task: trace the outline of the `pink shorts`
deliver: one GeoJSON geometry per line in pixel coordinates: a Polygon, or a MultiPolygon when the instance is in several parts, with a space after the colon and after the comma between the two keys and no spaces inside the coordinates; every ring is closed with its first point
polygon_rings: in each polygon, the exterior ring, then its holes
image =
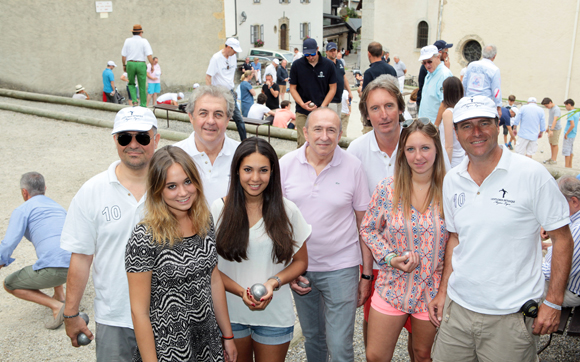
{"type": "MultiPolygon", "coordinates": [[[[381,297],[375,289],[375,291],[372,296],[371,307],[380,313],[391,316],[402,316],[409,314],[398,310],[385,301],[381,297]]],[[[419,313],[415,313],[410,315],[417,319],[422,320],[429,321],[429,316],[428,312],[423,312],[419,313]]]]}

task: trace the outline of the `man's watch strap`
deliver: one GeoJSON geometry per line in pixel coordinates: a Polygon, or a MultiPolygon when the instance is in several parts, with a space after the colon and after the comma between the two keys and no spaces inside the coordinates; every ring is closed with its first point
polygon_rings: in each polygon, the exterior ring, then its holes
{"type": "Polygon", "coordinates": [[[361,272],[361,278],[364,279],[372,281],[374,279],[374,275],[371,274],[371,275],[362,274],[361,272]]]}

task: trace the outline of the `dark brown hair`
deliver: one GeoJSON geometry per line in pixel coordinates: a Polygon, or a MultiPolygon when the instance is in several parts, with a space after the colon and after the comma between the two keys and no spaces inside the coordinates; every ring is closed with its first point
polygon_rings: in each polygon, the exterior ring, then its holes
{"type": "Polygon", "coordinates": [[[383,49],[382,45],[378,42],[370,42],[368,46],[368,52],[374,57],[381,57],[383,54],[383,49]]]}
{"type": "Polygon", "coordinates": [[[217,253],[226,260],[240,262],[248,259],[247,254],[249,239],[249,224],[246,206],[246,197],[245,192],[240,182],[239,169],[244,159],[254,153],[258,153],[269,159],[271,171],[269,183],[263,192],[262,216],[266,231],[273,243],[272,260],[276,263],[283,263],[287,265],[292,261],[293,249],[296,243],[293,239],[293,229],[285,210],[280,177],[280,171],[277,154],[270,144],[264,140],[256,137],[251,137],[246,139],[239,145],[233,157],[230,173],[231,179],[227,198],[223,209],[219,217],[220,225],[216,235],[217,253]]]}
{"type": "Polygon", "coordinates": [[[287,107],[287,106],[291,105],[291,102],[287,100],[283,100],[280,104],[280,107],[283,108],[287,107]]]}
{"type": "Polygon", "coordinates": [[[260,93],[259,95],[258,93],[257,99],[257,103],[260,104],[265,104],[266,100],[267,102],[267,98],[266,94],[262,93],[260,93]]]}
{"type": "Polygon", "coordinates": [[[464,89],[462,84],[458,77],[453,76],[444,80],[443,85],[442,83],[444,98],[443,103],[445,107],[449,108],[453,108],[461,98],[463,98],[464,93],[464,89]]]}

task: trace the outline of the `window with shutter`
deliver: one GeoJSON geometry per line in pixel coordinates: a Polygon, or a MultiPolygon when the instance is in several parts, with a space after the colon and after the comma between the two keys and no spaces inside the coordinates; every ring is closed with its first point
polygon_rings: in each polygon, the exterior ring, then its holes
{"type": "Polygon", "coordinates": [[[308,34],[307,34],[310,38],[311,34],[311,24],[309,21],[308,25],[308,29],[307,27],[308,34]]]}
{"type": "Polygon", "coordinates": [[[250,41],[252,44],[254,43],[256,39],[254,37],[254,25],[250,25],[251,38],[250,41]]]}
{"type": "Polygon", "coordinates": [[[260,25],[260,40],[264,41],[264,25],[262,25],[264,24],[260,25]]]}

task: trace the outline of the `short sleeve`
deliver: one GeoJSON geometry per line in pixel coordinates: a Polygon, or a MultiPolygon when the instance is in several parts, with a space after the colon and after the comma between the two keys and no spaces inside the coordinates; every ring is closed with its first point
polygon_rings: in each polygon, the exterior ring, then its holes
{"type": "Polygon", "coordinates": [[[366,211],[370,201],[370,198],[366,173],[362,167],[362,163],[358,168],[354,175],[355,189],[353,200],[353,206],[354,210],[359,211],[366,211]]]}
{"type": "Polygon", "coordinates": [[[210,60],[206,73],[208,75],[209,75],[213,77],[218,71],[218,66],[217,61],[215,57],[212,57],[210,60]]]}
{"type": "Polygon", "coordinates": [[[146,57],[153,54],[152,49],[150,45],[150,44],[147,39],[143,39],[143,40],[145,44],[144,49],[146,57]]]}
{"type": "Polygon", "coordinates": [[[449,232],[456,232],[453,219],[454,217],[452,197],[453,195],[452,186],[451,175],[444,178],[443,191],[443,203],[445,219],[446,227],[449,232]]]}
{"type": "Polygon", "coordinates": [[[569,224],[570,223],[569,214],[569,205],[565,198],[560,191],[556,181],[547,170],[540,170],[544,175],[545,180],[543,185],[537,189],[536,195],[533,199],[534,203],[533,208],[534,215],[542,227],[547,231],[552,231],[569,224]]]}
{"type": "Polygon", "coordinates": [[[329,67],[329,84],[335,84],[338,82],[336,70],[336,69],[333,63],[332,66],[329,67]]]}
{"type": "Polygon", "coordinates": [[[298,83],[298,67],[294,66],[293,66],[290,71],[290,84],[295,85],[299,84],[298,83]]]}
{"type": "Polygon", "coordinates": [[[293,239],[296,243],[296,245],[293,252],[295,253],[299,250],[310,235],[312,231],[312,227],[307,223],[299,209],[293,202],[287,199],[284,199],[285,208],[291,225],[293,230],[293,239]]]}
{"type": "Polygon", "coordinates": [[[97,237],[97,227],[96,222],[90,214],[89,210],[90,200],[85,194],[82,188],[73,199],[69,207],[61,235],[61,240],[60,245],[62,249],[75,253],[87,255],[93,255],[95,252],[97,237]]]}
{"type": "Polygon", "coordinates": [[[126,247],[125,260],[125,268],[127,273],[134,273],[147,272],[153,270],[156,249],[151,240],[151,234],[147,233],[146,226],[139,223],[134,229],[130,239],[129,240],[126,247]]]}

